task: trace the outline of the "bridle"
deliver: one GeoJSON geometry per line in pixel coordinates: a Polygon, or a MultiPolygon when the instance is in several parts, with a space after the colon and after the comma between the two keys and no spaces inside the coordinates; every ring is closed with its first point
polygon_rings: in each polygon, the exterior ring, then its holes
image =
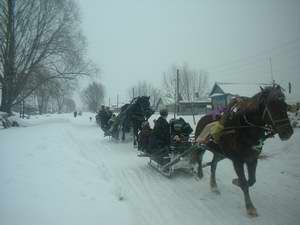
{"type": "Polygon", "coordinates": [[[143,105],[143,103],[142,105],[140,101],[138,101],[142,98],[140,96],[139,99],[136,100],[136,105],[137,103],[139,107],[143,116],[145,119],[146,120],[148,120],[148,117],[152,116],[151,115],[149,112],[150,116],[145,116],[149,113],[146,113],[152,109],[147,109],[149,108],[145,109],[143,105]]]}
{"type": "Polygon", "coordinates": [[[254,128],[258,128],[264,130],[269,133],[273,134],[277,133],[278,129],[282,128],[283,127],[290,126],[290,123],[289,118],[279,119],[274,119],[274,117],[272,115],[268,106],[269,103],[268,102],[264,102],[264,108],[261,119],[263,120],[261,121],[266,121],[266,117],[268,117],[271,123],[271,124],[264,123],[266,124],[264,125],[258,125],[253,123],[249,121],[246,115],[247,114],[243,114],[243,118],[244,122],[248,125],[231,127],[226,127],[225,130],[232,130],[236,129],[249,128],[253,127],[254,128]]]}
{"type": "Polygon", "coordinates": [[[263,111],[262,118],[263,122],[266,118],[267,115],[268,117],[271,122],[271,124],[270,124],[275,131],[283,127],[290,126],[290,123],[289,118],[279,119],[274,119],[269,109],[268,104],[269,103],[265,103],[265,107],[263,111]]]}

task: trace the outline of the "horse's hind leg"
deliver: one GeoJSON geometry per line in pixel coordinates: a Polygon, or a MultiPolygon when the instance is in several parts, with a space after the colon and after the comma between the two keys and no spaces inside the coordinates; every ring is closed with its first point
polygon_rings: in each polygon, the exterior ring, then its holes
{"type": "Polygon", "coordinates": [[[210,183],[211,191],[212,191],[219,194],[220,193],[217,186],[216,179],[216,172],[217,164],[222,158],[219,154],[215,153],[213,155],[213,159],[211,163],[211,172],[210,183]]]}
{"type": "Polygon", "coordinates": [[[238,181],[237,185],[241,188],[244,194],[245,203],[248,215],[252,216],[256,216],[258,215],[256,209],[253,204],[250,197],[249,191],[249,187],[248,182],[245,175],[244,167],[242,162],[240,162],[234,161],[233,164],[234,164],[234,168],[238,177],[238,181]]]}

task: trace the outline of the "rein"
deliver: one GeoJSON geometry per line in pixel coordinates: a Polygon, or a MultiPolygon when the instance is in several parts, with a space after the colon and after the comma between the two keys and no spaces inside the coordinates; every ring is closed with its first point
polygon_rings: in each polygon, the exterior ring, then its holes
{"type": "Polygon", "coordinates": [[[139,113],[141,113],[143,117],[143,121],[147,121],[151,116],[153,114],[151,114],[147,116],[145,116],[149,113],[147,113],[148,109],[145,109],[143,105],[142,105],[138,99],[137,98],[136,102],[133,102],[139,107],[140,111],[138,114],[136,114],[136,111],[135,113],[136,115],[140,115],[139,113]]]}
{"type": "Polygon", "coordinates": [[[229,130],[241,129],[246,128],[258,128],[269,132],[273,132],[275,130],[269,127],[256,125],[248,121],[248,120],[245,114],[244,113],[243,118],[247,125],[245,126],[246,125],[242,126],[236,126],[226,127],[225,126],[224,131],[229,130]]]}
{"type": "Polygon", "coordinates": [[[258,128],[274,134],[276,133],[276,130],[281,129],[279,128],[285,127],[290,125],[289,118],[279,119],[275,120],[272,115],[268,107],[268,103],[265,102],[264,104],[264,108],[263,113],[261,118],[263,122],[266,118],[266,116],[268,116],[270,121],[271,121],[271,124],[266,124],[266,126],[263,126],[257,125],[253,123],[248,120],[246,114],[243,114],[243,118],[247,126],[243,126],[227,127],[223,129],[225,130],[232,130],[236,129],[249,128],[253,127],[254,128],[258,128]]]}

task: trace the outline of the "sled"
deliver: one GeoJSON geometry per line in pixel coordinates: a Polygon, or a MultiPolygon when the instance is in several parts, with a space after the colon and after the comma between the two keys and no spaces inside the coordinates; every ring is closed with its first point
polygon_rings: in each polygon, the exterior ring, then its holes
{"type": "Polygon", "coordinates": [[[172,177],[173,174],[178,170],[193,171],[194,169],[194,165],[190,163],[190,155],[193,150],[194,149],[192,144],[190,143],[184,143],[186,144],[176,145],[172,145],[167,149],[169,149],[168,153],[162,156],[163,155],[155,154],[150,154],[139,150],[138,157],[148,157],[149,159],[148,165],[155,169],[163,175],[167,177],[172,177]]]}
{"type": "MultiPolygon", "coordinates": [[[[183,145],[179,146],[174,145],[170,146],[170,152],[162,157],[158,157],[152,154],[147,153],[140,150],[137,157],[148,157],[149,159],[148,165],[156,170],[163,175],[169,178],[172,177],[175,172],[179,170],[182,170],[195,175],[197,174],[198,166],[197,164],[191,164],[191,155],[192,151],[199,149],[207,149],[206,145],[201,145],[189,143],[186,143],[185,148],[183,145]]],[[[211,162],[203,163],[202,168],[204,168],[211,165],[211,162]]]]}

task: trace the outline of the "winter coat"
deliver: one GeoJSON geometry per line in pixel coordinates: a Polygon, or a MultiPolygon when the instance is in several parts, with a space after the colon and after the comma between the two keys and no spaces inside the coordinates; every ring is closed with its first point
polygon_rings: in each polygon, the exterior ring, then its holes
{"type": "Polygon", "coordinates": [[[159,117],[156,121],[154,126],[151,138],[150,143],[151,148],[161,148],[170,145],[170,126],[168,122],[163,117],[159,117]]]}

